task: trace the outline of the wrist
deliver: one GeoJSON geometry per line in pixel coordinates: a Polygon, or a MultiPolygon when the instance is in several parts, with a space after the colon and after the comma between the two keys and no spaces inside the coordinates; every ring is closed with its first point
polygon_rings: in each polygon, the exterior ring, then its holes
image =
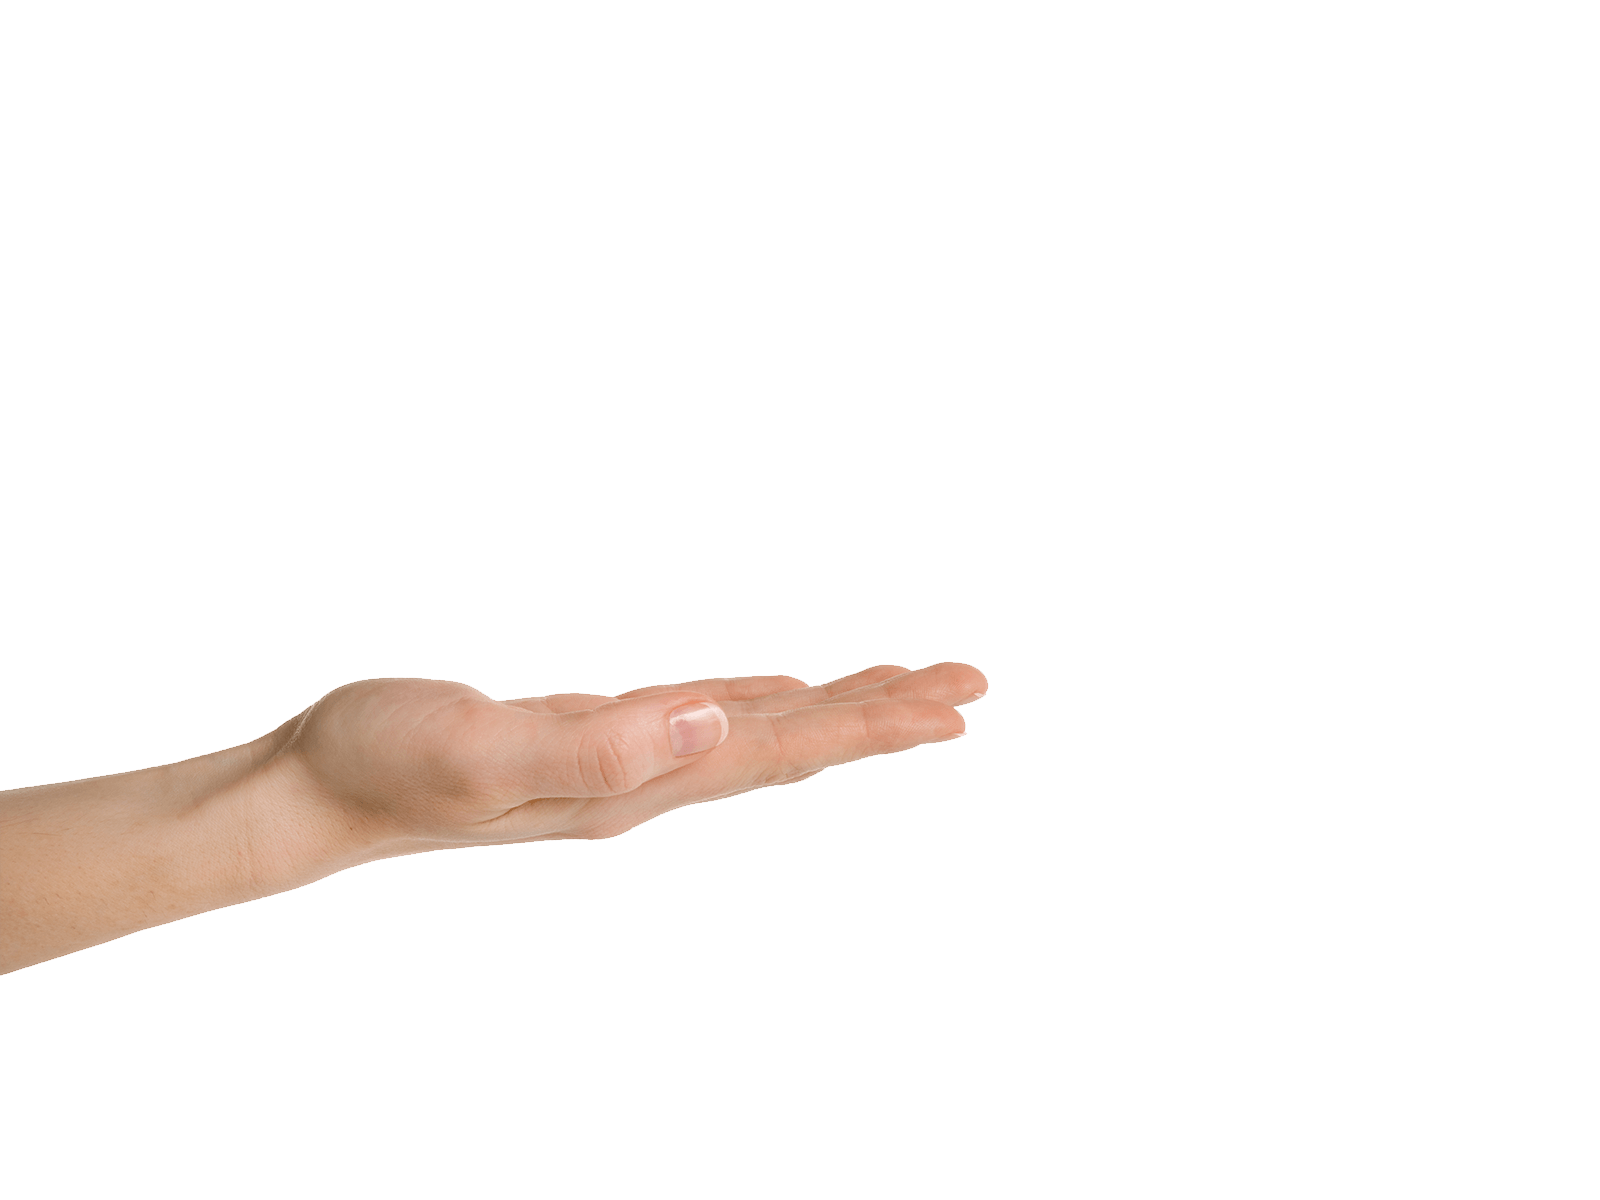
{"type": "Polygon", "coordinates": [[[255,742],[186,761],[113,776],[0,793],[0,971],[16,969],[178,919],[283,891],[380,855],[306,785],[292,755],[284,753],[293,724],[255,742]]]}
{"type": "Polygon", "coordinates": [[[295,721],[249,747],[254,752],[246,769],[218,791],[211,801],[232,827],[240,871],[239,890],[249,893],[242,899],[255,899],[299,887],[352,866],[389,856],[382,838],[328,793],[285,732],[295,726],[295,721]]]}

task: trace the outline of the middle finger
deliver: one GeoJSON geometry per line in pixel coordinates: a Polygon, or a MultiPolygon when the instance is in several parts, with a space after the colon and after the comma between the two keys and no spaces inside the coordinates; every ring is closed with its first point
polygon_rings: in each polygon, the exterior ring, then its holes
{"type": "Polygon", "coordinates": [[[876,667],[822,687],[800,689],[724,706],[731,713],[751,714],[783,712],[818,704],[843,703],[882,699],[929,699],[952,705],[964,704],[981,696],[987,689],[987,680],[976,668],[960,663],[941,663],[915,671],[906,671],[892,667],[876,667]]]}

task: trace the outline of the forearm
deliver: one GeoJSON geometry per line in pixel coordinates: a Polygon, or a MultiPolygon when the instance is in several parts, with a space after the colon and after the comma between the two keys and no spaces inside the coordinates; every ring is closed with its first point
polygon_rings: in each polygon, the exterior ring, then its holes
{"type": "Polygon", "coordinates": [[[120,775],[0,793],[0,972],[17,969],[156,925],[293,888],[364,859],[352,838],[342,837],[329,813],[313,804],[303,789],[297,762],[281,752],[291,730],[288,726],[255,742],[183,762],[120,775]]]}

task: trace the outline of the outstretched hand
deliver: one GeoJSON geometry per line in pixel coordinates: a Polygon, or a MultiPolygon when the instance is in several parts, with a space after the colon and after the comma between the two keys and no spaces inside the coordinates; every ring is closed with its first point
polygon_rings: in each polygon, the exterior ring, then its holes
{"type": "Polygon", "coordinates": [[[560,838],[612,837],[673,808],[808,778],[826,767],[962,735],[966,723],[954,707],[982,697],[988,682],[973,666],[945,663],[915,671],[881,665],[815,688],[788,676],[712,679],[638,689],[618,696],[563,694],[498,702],[462,684],[423,680],[370,680],[337,689],[286,726],[280,757],[293,762],[306,794],[327,806],[378,856],[446,847],[560,838]]]}

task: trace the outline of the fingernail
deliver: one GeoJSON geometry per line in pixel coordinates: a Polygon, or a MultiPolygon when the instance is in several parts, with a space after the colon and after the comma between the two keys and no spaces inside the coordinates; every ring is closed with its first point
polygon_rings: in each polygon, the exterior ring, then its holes
{"type": "Polygon", "coordinates": [[[969,703],[983,698],[987,693],[983,691],[978,691],[973,693],[964,701],[961,703],[969,703]]]}
{"type": "Polygon", "coordinates": [[[669,714],[669,735],[673,755],[681,757],[706,750],[721,744],[728,734],[728,722],[725,714],[719,706],[708,702],[695,702],[672,710],[669,714]]]}

